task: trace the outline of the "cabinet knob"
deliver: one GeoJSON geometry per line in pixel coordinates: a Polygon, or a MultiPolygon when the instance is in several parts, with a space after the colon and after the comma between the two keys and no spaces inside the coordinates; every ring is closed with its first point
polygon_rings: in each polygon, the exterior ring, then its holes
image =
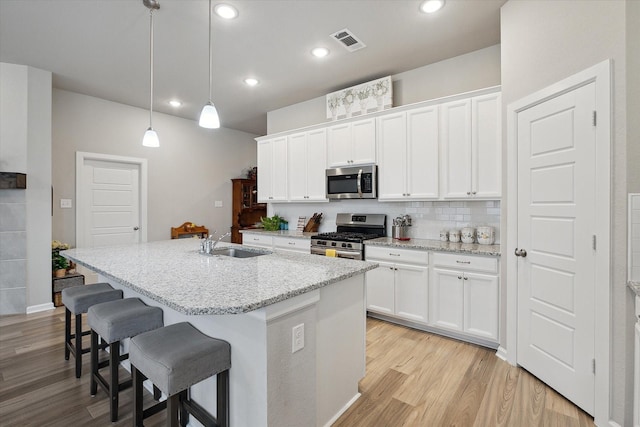
{"type": "Polygon", "coordinates": [[[468,277],[464,277],[463,275],[463,279],[466,280],[468,280],[468,277]]]}
{"type": "Polygon", "coordinates": [[[135,231],[138,231],[140,229],[138,228],[140,227],[137,226],[133,227],[134,232],[135,231]]]}
{"type": "Polygon", "coordinates": [[[458,279],[462,279],[462,276],[458,276],[458,279]]]}
{"type": "Polygon", "coordinates": [[[468,195],[471,195],[471,192],[469,191],[465,193],[468,195]]]}
{"type": "Polygon", "coordinates": [[[472,195],[476,195],[476,191],[472,191],[472,195]]]}

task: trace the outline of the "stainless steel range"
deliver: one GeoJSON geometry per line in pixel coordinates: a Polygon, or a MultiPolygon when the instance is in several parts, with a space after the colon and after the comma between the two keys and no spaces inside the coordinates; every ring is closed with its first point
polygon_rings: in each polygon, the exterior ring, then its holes
{"type": "Polygon", "coordinates": [[[340,257],[359,260],[364,260],[364,241],[370,239],[386,236],[386,215],[382,214],[361,214],[339,213],[336,218],[337,232],[323,233],[316,235],[311,238],[311,254],[335,256],[340,257]]]}

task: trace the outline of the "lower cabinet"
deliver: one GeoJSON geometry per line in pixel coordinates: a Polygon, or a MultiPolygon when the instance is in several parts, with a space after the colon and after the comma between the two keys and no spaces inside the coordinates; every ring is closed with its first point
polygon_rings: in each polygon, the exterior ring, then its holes
{"type": "Polygon", "coordinates": [[[267,235],[263,233],[242,233],[242,245],[249,246],[272,249],[273,245],[273,236],[267,235]]]}
{"type": "Polygon", "coordinates": [[[373,247],[367,249],[367,260],[379,262],[379,268],[367,272],[367,310],[412,321],[426,324],[428,320],[428,252],[402,249],[373,247]]]}
{"type": "Polygon", "coordinates": [[[304,238],[294,238],[283,236],[275,236],[267,234],[263,232],[259,233],[251,233],[245,232],[242,233],[243,241],[243,245],[270,249],[286,250],[293,252],[306,253],[310,253],[310,239],[304,238]]]}

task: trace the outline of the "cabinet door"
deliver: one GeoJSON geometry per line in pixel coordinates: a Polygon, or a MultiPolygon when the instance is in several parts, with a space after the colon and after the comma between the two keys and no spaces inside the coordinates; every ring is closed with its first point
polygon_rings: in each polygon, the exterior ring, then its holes
{"type": "Polygon", "coordinates": [[[288,175],[287,179],[288,185],[288,192],[289,200],[302,201],[306,200],[307,192],[307,132],[288,136],[287,156],[288,154],[288,175]]]}
{"type": "Polygon", "coordinates": [[[496,341],[498,340],[498,323],[499,315],[498,310],[499,294],[498,277],[493,275],[488,275],[464,272],[463,276],[464,288],[464,331],[471,334],[496,341]]]}
{"type": "Polygon", "coordinates": [[[394,315],[394,268],[393,264],[384,263],[380,262],[378,268],[366,272],[367,302],[367,310],[390,315],[394,315]]]}
{"type": "Polygon", "coordinates": [[[396,264],[395,277],[395,315],[415,322],[428,323],[428,268],[396,264]]]}
{"type": "Polygon", "coordinates": [[[471,196],[471,137],[470,133],[471,125],[471,103],[469,99],[456,101],[442,104],[440,109],[441,123],[440,147],[442,156],[441,186],[443,198],[466,198],[471,196]]]}
{"type": "Polygon", "coordinates": [[[409,111],[406,113],[407,121],[407,166],[406,170],[407,176],[407,185],[406,192],[409,198],[416,199],[433,199],[439,197],[439,157],[438,106],[433,106],[409,111]]]}
{"type": "Polygon", "coordinates": [[[351,164],[352,153],[351,146],[351,123],[346,123],[344,124],[336,125],[329,127],[327,136],[328,152],[328,159],[329,167],[347,166],[351,164]]]}
{"type": "Polygon", "coordinates": [[[406,175],[407,171],[406,132],[406,117],[405,113],[397,113],[384,116],[378,118],[378,150],[379,168],[378,172],[379,196],[379,200],[397,200],[406,198],[406,175]]]}
{"type": "Polygon", "coordinates": [[[368,119],[351,123],[352,129],[352,155],[351,159],[353,164],[370,164],[376,162],[376,138],[375,119],[368,119]]]}
{"type": "Polygon", "coordinates": [[[501,99],[500,92],[472,98],[472,129],[471,133],[472,141],[472,157],[473,161],[472,170],[473,177],[471,190],[474,197],[497,198],[501,197],[501,170],[502,166],[501,159],[502,148],[501,133],[501,99]]]}
{"type": "Polygon", "coordinates": [[[272,140],[264,140],[257,143],[257,151],[258,181],[257,179],[258,202],[263,203],[270,202],[272,197],[271,191],[272,173],[273,164],[272,157],[272,140]]]}
{"type": "Polygon", "coordinates": [[[462,331],[463,327],[463,286],[462,273],[438,268],[432,268],[432,275],[429,286],[429,304],[430,322],[435,326],[443,327],[455,330],[462,331]]]}
{"type": "Polygon", "coordinates": [[[242,233],[242,244],[246,246],[251,246],[271,249],[273,244],[273,237],[262,233],[242,233]]]}
{"type": "Polygon", "coordinates": [[[326,179],[327,157],[327,141],[325,129],[313,130],[307,134],[307,174],[306,179],[307,185],[307,189],[306,193],[308,201],[327,201],[326,194],[326,179]]]}
{"type": "Polygon", "coordinates": [[[272,176],[271,189],[272,197],[270,201],[287,201],[287,137],[281,137],[272,140],[273,147],[272,156],[273,161],[272,166],[272,176]]]}

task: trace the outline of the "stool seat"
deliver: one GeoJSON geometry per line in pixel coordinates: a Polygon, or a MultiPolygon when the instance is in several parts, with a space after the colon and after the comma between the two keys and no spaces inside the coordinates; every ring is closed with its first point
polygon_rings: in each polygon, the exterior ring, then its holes
{"type": "Polygon", "coordinates": [[[87,312],[88,308],[96,304],[121,299],[123,295],[122,290],[116,290],[107,283],[98,283],[96,284],[76,286],[68,288],[62,290],[62,302],[69,311],[74,314],[79,314],[87,312]]]}
{"type": "Polygon", "coordinates": [[[87,319],[90,327],[94,331],[105,341],[110,344],[123,339],[132,337],[138,334],[162,327],[163,325],[163,313],[161,308],[148,306],[137,298],[127,298],[125,299],[107,302],[91,306],[88,310],[87,319]]]}
{"type": "Polygon", "coordinates": [[[227,370],[231,367],[230,344],[225,341],[209,337],[198,330],[189,323],[183,322],[171,325],[135,336],[130,342],[129,355],[130,362],[168,396],[183,390],[207,378],[227,370]]]}
{"type": "Polygon", "coordinates": [[[82,354],[89,352],[89,348],[82,348],[82,337],[89,334],[90,331],[82,332],[82,314],[87,312],[88,308],[95,304],[122,299],[123,295],[122,290],[116,290],[107,283],[98,283],[90,285],[83,285],[66,288],[62,290],[62,301],[65,306],[65,345],[64,350],[65,360],[68,360],[71,353],[75,358],[75,370],[76,378],[81,378],[82,360],[82,354]],[[71,320],[72,314],[75,315],[75,333],[71,334],[71,320]]]}

